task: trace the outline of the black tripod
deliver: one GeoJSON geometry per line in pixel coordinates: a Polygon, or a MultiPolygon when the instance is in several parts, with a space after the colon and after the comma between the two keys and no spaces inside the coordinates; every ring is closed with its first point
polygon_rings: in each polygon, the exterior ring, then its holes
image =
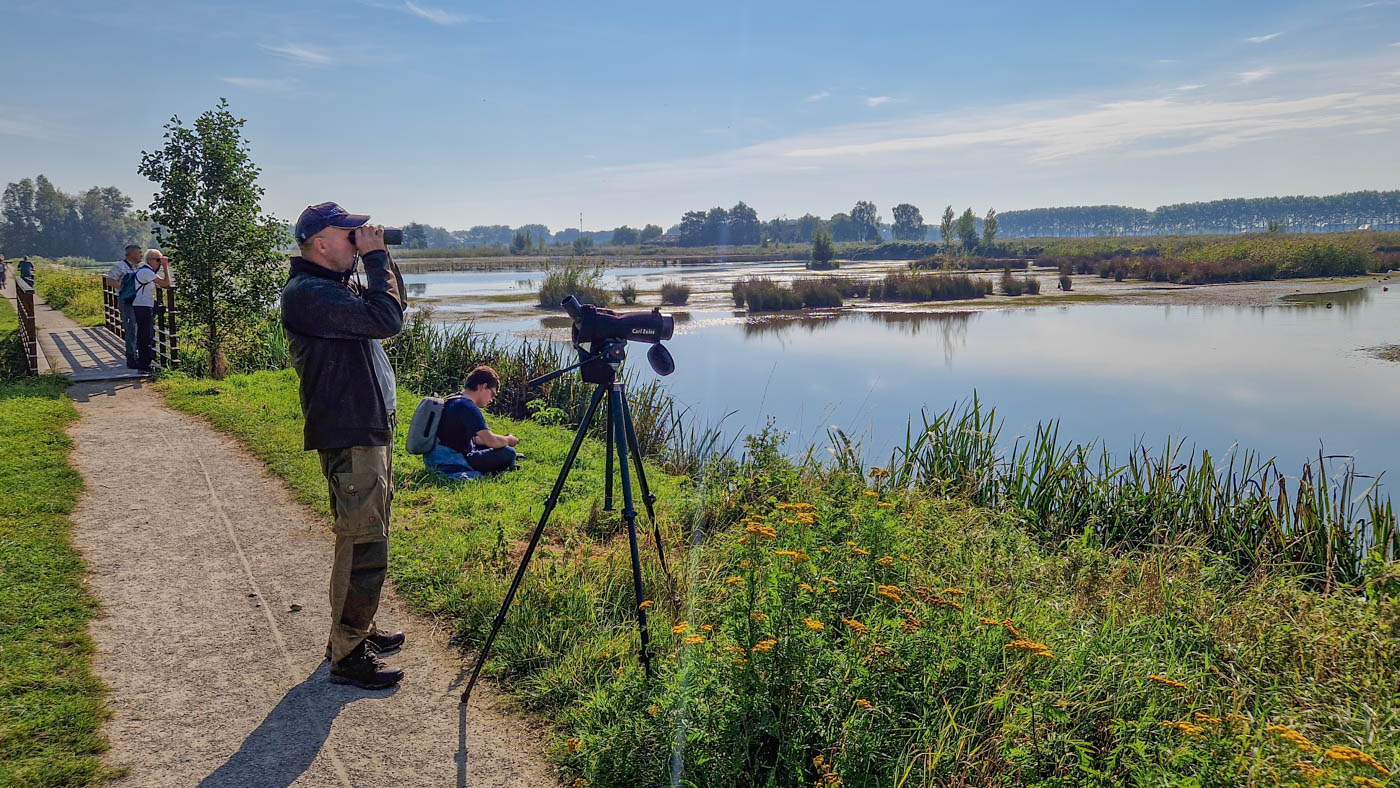
{"type": "Polygon", "coordinates": [[[612,511],[614,452],[617,457],[623,496],[623,516],[627,527],[640,639],[640,658],[648,680],[652,677],[650,642],[644,600],[628,455],[630,451],[642,497],[652,528],[657,551],[669,588],[672,583],[654,510],[655,497],[649,490],[624,383],[616,378],[625,354],[626,339],[610,339],[593,343],[591,353],[580,350],[581,362],[529,381],[531,386],[537,386],[582,366],[584,381],[596,384],[566,457],[521,561],[481,651],[460,701],[466,704],[525,573],[527,567],[574,463],[582,443],[600,403],[607,396],[606,435],[607,454],[604,510],[612,511]]]}

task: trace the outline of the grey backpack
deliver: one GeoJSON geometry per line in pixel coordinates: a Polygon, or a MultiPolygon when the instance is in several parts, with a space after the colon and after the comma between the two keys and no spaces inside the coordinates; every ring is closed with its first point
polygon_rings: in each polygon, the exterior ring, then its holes
{"type": "Polygon", "coordinates": [[[461,397],[461,394],[454,394],[447,397],[426,396],[422,399],[416,408],[411,420],[406,438],[406,449],[409,453],[423,455],[430,453],[438,445],[437,434],[444,408],[447,402],[461,397]]]}

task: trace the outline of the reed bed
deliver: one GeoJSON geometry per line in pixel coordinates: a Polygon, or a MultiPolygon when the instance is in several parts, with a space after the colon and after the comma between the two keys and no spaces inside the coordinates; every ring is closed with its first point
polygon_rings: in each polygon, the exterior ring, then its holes
{"type": "Polygon", "coordinates": [[[1242,568],[1283,567],[1328,587],[1362,582],[1367,560],[1392,561],[1400,554],[1400,534],[1391,500],[1379,487],[1379,479],[1359,474],[1347,458],[1319,455],[1292,481],[1270,460],[1250,451],[1231,451],[1223,460],[1169,440],[1158,454],[1139,446],[1118,462],[1099,443],[1060,442],[1057,421],[1038,424],[1033,437],[1016,441],[1006,454],[997,449],[1002,427],[994,408],[985,408],[975,396],[967,403],[933,415],[923,414],[921,431],[908,430],[905,443],[892,452],[888,473],[890,487],[927,488],[983,506],[1014,509],[1024,515],[1032,531],[1055,542],[1092,535],[1098,541],[1134,549],[1197,540],[1242,568]]]}
{"type": "Polygon", "coordinates": [[[668,281],[661,284],[660,291],[661,302],[664,304],[677,306],[686,304],[691,292],[690,287],[682,283],[674,281],[668,281]]]}
{"type": "Polygon", "coordinates": [[[611,302],[611,294],[599,284],[603,273],[601,268],[571,261],[548,272],[542,282],[538,294],[538,304],[543,307],[558,309],[562,300],[569,295],[574,295],[581,303],[608,306],[611,302]]]}
{"type": "Polygon", "coordinates": [[[796,280],[791,287],[785,287],[766,277],[751,277],[732,284],[731,292],[736,306],[746,308],[751,312],[794,310],[802,308],[821,308],[840,307],[844,303],[841,289],[832,282],[832,277],[796,280]]]}
{"type": "Polygon", "coordinates": [[[870,286],[870,297],[872,301],[890,301],[911,302],[957,300],[981,298],[991,293],[991,280],[973,278],[965,274],[931,273],[899,273],[890,273],[870,286]]]}

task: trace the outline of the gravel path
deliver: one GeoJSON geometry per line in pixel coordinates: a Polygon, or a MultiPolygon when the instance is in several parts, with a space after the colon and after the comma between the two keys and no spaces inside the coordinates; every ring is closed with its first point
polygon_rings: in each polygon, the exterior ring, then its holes
{"type": "Polygon", "coordinates": [[[489,686],[476,689],[469,717],[458,703],[465,664],[431,625],[407,615],[389,590],[379,618],[385,629],[402,628],[408,635],[405,649],[388,660],[406,670],[406,679],[395,690],[371,692],[329,683],[323,655],[329,619],[327,594],[332,544],[327,520],[293,501],[281,483],[233,441],[199,420],[166,407],[160,395],[137,381],[74,385],[70,392],[82,417],[68,431],[75,445],[70,459],[87,483],[75,516],[75,539],[90,568],[88,583],[105,611],[93,624],[96,670],[110,689],[109,762],[130,772],[117,786],[548,786],[558,781],[544,761],[539,731],[489,686]]]}

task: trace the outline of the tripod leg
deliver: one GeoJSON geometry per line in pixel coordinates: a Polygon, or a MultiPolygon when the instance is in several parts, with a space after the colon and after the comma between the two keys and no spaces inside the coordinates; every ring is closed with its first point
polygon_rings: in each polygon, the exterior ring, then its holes
{"type": "Polygon", "coordinates": [[[494,619],[490,633],[479,653],[469,681],[461,697],[461,703],[466,704],[482,669],[492,646],[525,573],[526,569],[547,522],[557,502],[567,477],[574,463],[590,423],[604,394],[605,386],[600,384],[596,388],[580,422],[573,442],[550,494],[545,501],[545,508],[536,526],[498,614],[494,619]]]}
{"type": "Polygon", "coordinates": [[[621,393],[622,403],[622,414],[628,447],[632,453],[639,485],[649,520],[652,526],[653,536],[662,569],[670,591],[675,597],[675,587],[665,556],[662,540],[654,510],[654,504],[657,499],[650,491],[645,475],[642,456],[637,438],[628,400],[624,388],[621,393]]]}
{"type": "Polygon", "coordinates": [[[616,439],[624,507],[623,516],[627,526],[641,645],[640,657],[647,679],[652,678],[649,632],[646,620],[646,612],[641,606],[644,600],[644,596],[635,524],[636,512],[633,506],[632,491],[627,456],[628,444],[625,433],[622,408],[624,400],[621,384],[615,383],[610,406],[613,411],[613,421],[617,432],[616,439]]]}
{"type": "Polygon", "coordinates": [[[613,481],[614,475],[613,464],[615,447],[614,446],[614,420],[612,402],[616,393],[609,387],[607,395],[608,401],[606,410],[605,441],[606,447],[605,490],[603,511],[613,511],[613,481]]]}

